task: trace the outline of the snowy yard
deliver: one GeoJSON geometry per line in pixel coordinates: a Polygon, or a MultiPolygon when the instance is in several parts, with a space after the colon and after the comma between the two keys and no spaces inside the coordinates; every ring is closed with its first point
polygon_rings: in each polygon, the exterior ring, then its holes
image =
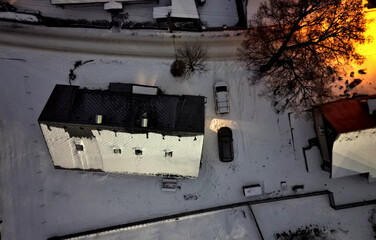
{"type": "Polygon", "coordinates": [[[297,239],[295,238],[288,238],[295,235],[306,236],[299,239],[325,239],[329,240],[340,239],[372,239],[375,234],[373,229],[376,225],[376,209],[373,205],[360,208],[354,208],[336,211],[330,207],[328,197],[325,193],[324,195],[308,196],[303,198],[286,200],[257,204],[247,205],[202,213],[191,214],[187,216],[166,219],[153,222],[139,224],[134,226],[127,226],[93,232],[79,236],[67,236],[67,239],[95,239],[99,240],[104,239],[142,239],[146,240],[153,239],[248,239],[252,240],[265,239],[297,239]]]}
{"type": "MultiPolygon", "coordinates": [[[[0,127],[1,207],[0,211],[1,235],[4,239],[43,239],[191,211],[234,203],[296,194],[291,187],[304,184],[303,193],[325,190],[332,191],[337,205],[376,198],[376,185],[359,176],[332,179],[320,167],[321,161],[318,149],[314,148],[307,152],[307,166],[303,156],[302,148],[308,146],[308,139],[314,138],[313,123],[308,113],[299,118],[294,114],[276,114],[268,100],[259,96],[260,86],[250,85],[247,72],[235,61],[208,61],[209,72],[186,80],[174,79],[169,71],[173,59],[165,56],[150,58],[80,53],[32,49],[1,44],[0,49],[0,127]],[[75,69],[76,79],[71,83],[81,87],[106,89],[110,82],[134,83],[158,86],[168,94],[187,94],[207,96],[204,144],[201,169],[197,180],[179,179],[177,193],[161,192],[161,178],[153,177],[59,170],[54,169],[37,120],[55,84],[69,84],[69,73],[75,62],[80,61],[94,60],[75,69]],[[228,126],[233,130],[235,158],[231,163],[219,162],[216,131],[223,126],[228,126]],[[213,83],[219,80],[225,81],[229,84],[231,110],[229,115],[219,116],[215,114],[213,94],[213,83]],[[244,198],[241,186],[260,184],[264,191],[263,195],[251,198],[244,198]],[[280,185],[286,183],[286,188],[280,185]]],[[[273,234],[317,224],[329,230],[328,236],[334,239],[369,239],[373,237],[372,224],[368,221],[375,206],[361,207],[336,211],[329,207],[327,196],[315,197],[271,203],[251,205],[265,239],[273,239],[273,234]]],[[[247,206],[185,217],[176,221],[160,222],[126,230],[123,236],[133,239],[176,239],[176,235],[166,235],[174,229],[174,233],[197,239],[217,238],[222,239],[257,239],[258,233],[247,206]]],[[[80,19],[83,10],[78,6],[69,6],[66,10],[50,6],[49,2],[19,0],[19,4],[51,13],[57,16],[80,19]]],[[[222,20],[229,25],[237,20],[235,2],[226,0],[225,12],[209,13],[210,0],[202,10],[201,17],[222,26],[222,20]],[[216,18],[219,13],[227,18],[216,18]]],[[[357,89],[362,93],[375,93],[374,72],[372,63],[366,62],[365,66],[354,69],[368,68],[363,82],[357,89]]],[[[111,18],[101,5],[91,5],[91,14],[85,14],[85,18],[111,18]]],[[[149,15],[136,12],[140,5],[133,5],[134,15],[130,14],[130,19],[149,19],[149,15]]],[[[103,35],[111,35],[111,31],[97,30],[103,35]]],[[[338,88],[345,85],[343,81],[336,83],[338,88]]],[[[237,49],[229,43],[226,49],[237,49]]],[[[145,46],[139,46],[136,51],[141,52],[145,46]]],[[[210,51],[215,52],[215,45],[210,51]]],[[[113,43],[109,42],[108,50],[113,43]]]]}
{"type": "MultiPolygon", "coordinates": [[[[327,173],[317,169],[307,172],[301,150],[314,135],[311,120],[290,118],[294,136],[293,143],[288,114],[280,115],[275,114],[268,100],[258,97],[258,87],[247,84],[247,74],[236,62],[218,61],[209,62],[209,72],[185,81],[178,81],[169,74],[170,59],[147,59],[66,53],[34,50],[2,46],[0,71],[2,76],[1,87],[1,138],[2,142],[1,157],[1,166],[3,235],[13,239],[30,239],[28,236],[38,239],[95,229],[205,208],[249,200],[243,196],[241,186],[260,183],[263,187],[265,194],[259,198],[273,197],[294,194],[291,187],[295,185],[304,185],[304,192],[309,192],[328,189],[333,192],[337,203],[346,203],[376,198],[375,184],[367,184],[367,179],[356,176],[340,179],[330,179],[327,173]],[[72,84],[90,88],[106,88],[109,82],[128,82],[158,86],[168,94],[190,94],[206,96],[208,100],[206,106],[206,125],[203,156],[203,163],[198,180],[178,180],[179,190],[175,193],[161,192],[161,179],[156,177],[135,176],[59,170],[55,170],[38,126],[37,119],[55,84],[68,84],[69,71],[77,60],[95,60],[76,69],[77,78],[72,84]],[[218,158],[216,130],[222,126],[232,127],[234,137],[235,159],[232,163],[221,163],[218,158]],[[213,83],[218,80],[223,80],[229,83],[230,94],[231,114],[222,117],[215,114],[212,90],[213,83]],[[285,191],[281,189],[281,181],[285,181],[288,187],[285,191]]],[[[319,165],[319,154],[312,154],[312,164],[319,165]]],[[[282,226],[279,220],[273,218],[272,224],[282,226]]]]}

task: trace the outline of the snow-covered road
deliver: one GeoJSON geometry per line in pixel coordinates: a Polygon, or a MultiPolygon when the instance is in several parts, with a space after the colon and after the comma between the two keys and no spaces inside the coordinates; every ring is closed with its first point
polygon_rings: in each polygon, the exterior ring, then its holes
{"type": "Polygon", "coordinates": [[[65,28],[55,28],[32,25],[14,24],[0,21],[0,44],[2,45],[58,51],[92,54],[139,57],[150,58],[175,58],[173,38],[173,34],[176,46],[180,46],[187,42],[197,42],[208,48],[208,58],[214,60],[223,60],[221,59],[233,60],[237,59],[237,49],[244,38],[241,31],[216,32],[194,33],[168,33],[167,31],[127,30],[115,33],[110,30],[99,29],[65,28]]]}

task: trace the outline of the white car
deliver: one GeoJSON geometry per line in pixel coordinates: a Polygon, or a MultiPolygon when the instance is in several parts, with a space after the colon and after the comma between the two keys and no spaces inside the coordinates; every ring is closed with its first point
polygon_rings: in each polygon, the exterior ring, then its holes
{"type": "Polygon", "coordinates": [[[226,83],[223,81],[219,81],[214,84],[215,106],[217,115],[218,114],[225,114],[229,113],[229,107],[228,92],[228,88],[227,83],[226,83]]]}

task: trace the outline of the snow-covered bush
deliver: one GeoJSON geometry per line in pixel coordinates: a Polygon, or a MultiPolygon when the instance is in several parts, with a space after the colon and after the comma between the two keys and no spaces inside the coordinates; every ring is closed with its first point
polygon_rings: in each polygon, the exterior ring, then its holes
{"type": "Polygon", "coordinates": [[[175,77],[180,77],[184,74],[185,70],[185,66],[183,61],[178,59],[174,61],[171,66],[170,70],[171,74],[175,77]]]}
{"type": "Polygon", "coordinates": [[[299,228],[295,231],[293,231],[289,230],[281,233],[275,233],[274,235],[276,240],[324,240],[328,239],[327,236],[322,229],[318,226],[311,226],[309,227],[307,226],[303,228],[299,228]]]}

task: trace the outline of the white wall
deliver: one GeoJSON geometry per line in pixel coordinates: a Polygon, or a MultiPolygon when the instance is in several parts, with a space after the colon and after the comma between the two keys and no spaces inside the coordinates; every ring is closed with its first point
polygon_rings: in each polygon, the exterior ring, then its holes
{"type": "Polygon", "coordinates": [[[340,134],[334,143],[333,147],[332,168],[332,177],[334,178],[353,175],[363,173],[370,173],[370,181],[372,177],[376,177],[376,128],[369,129],[358,131],[340,134]]]}
{"type": "Polygon", "coordinates": [[[203,135],[192,137],[163,136],[157,133],[141,134],[133,134],[121,132],[115,132],[107,130],[92,130],[94,138],[90,139],[86,138],[70,138],[69,134],[62,128],[50,127],[50,131],[45,124],[40,124],[54,163],[54,164],[65,168],[96,169],[100,169],[106,172],[114,172],[136,174],[167,174],[180,175],[190,177],[198,177],[203,141],[203,135]],[[75,144],[79,144],[83,145],[84,151],[77,151],[75,144]],[[165,157],[165,151],[172,151],[172,158],[165,157]],[[135,149],[142,150],[142,155],[135,155],[135,149]],[[121,149],[121,153],[114,153],[114,149],[121,149]]]}
{"type": "Polygon", "coordinates": [[[41,124],[41,128],[46,141],[52,158],[55,165],[65,168],[95,169],[103,169],[103,164],[97,142],[93,139],[83,138],[70,138],[69,134],[62,128],[50,127],[49,129],[46,124],[41,124]],[[84,151],[77,151],[75,144],[79,144],[83,145],[84,151]]]}

